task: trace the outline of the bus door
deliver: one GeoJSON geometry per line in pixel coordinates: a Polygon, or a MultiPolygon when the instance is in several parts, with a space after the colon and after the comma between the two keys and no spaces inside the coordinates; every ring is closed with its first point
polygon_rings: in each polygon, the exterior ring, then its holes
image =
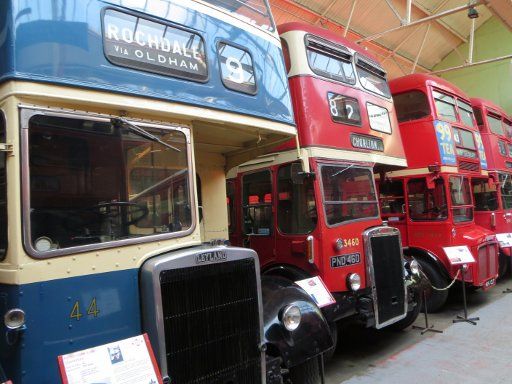
{"type": "Polygon", "coordinates": [[[407,228],[408,232],[407,236],[409,245],[420,244],[424,247],[427,247],[439,245],[439,241],[445,241],[447,234],[443,233],[446,225],[439,225],[448,221],[448,207],[443,178],[438,178],[433,180],[428,176],[408,179],[406,185],[407,209],[409,222],[407,228]]]}
{"type": "Polygon", "coordinates": [[[305,269],[309,268],[307,257],[307,238],[316,228],[318,219],[315,199],[314,180],[312,177],[303,177],[301,163],[289,163],[279,167],[277,171],[276,200],[277,198],[276,207],[277,224],[276,233],[276,260],[280,263],[287,263],[301,266],[305,269]]]}
{"type": "Polygon", "coordinates": [[[404,187],[404,179],[388,180],[381,181],[379,186],[381,213],[383,220],[388,221],[389,225],[395,227],[400,231],[403,245],[407,247],[408,241],[408,237],[406,213],[406,207],[404,187]]]}
{"type": "Polygon", "coordinates": [[[242,220],[243,245],[255,250],[258,254],[262,267],[275,259],[275,232],[272,210],[273,195],[272,190],[272,173],[270,169],[262,170],[242,175],[242,220]]]}

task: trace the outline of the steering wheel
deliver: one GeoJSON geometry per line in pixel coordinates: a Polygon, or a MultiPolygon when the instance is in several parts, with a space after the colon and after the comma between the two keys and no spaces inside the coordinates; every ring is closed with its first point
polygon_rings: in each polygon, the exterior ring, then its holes
{"type": "Polygon", "coordinates": [[[110,202],[100,203],[95,206],[88,208],[98,214],[103,216],[107,218],[113,219],[119,217],[121,213],[121,210],[125,207],[130,210],[132,220],[126,222],[125,225],[132,225],[146,217],[149,213],[149,209],[144,205],[140,205],[136,203],[121,201],[114,201],[110,202]],[[117,207],[120,208],[116,210],[112,210],[113,207],[117,207]],[[131,209],[132,206],[135,209],[131,209]]]}

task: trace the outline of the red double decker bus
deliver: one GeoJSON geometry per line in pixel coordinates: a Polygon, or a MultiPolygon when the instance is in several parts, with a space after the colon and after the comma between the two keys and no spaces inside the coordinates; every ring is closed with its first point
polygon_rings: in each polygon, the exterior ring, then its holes
{"type": "MultiPolygon", "coordinates": [[[[494,285],[498,274],[498,247],[493,232],[475,224],[473,201],[471,190],[471,177],[487,178],[487,163],[481,137],[478,131],[469,99],[461,90],[443,79],[428,75],[414,74],[390,81],[390,86],[394,100],[409,169],[387,173],[379,182],[380,197],[382,213],[392,226],[400,230],[406,253],[416,258],[427,276],[435,287],[444,287],[456,276],[457,268],[450,263],[448,253],[456,251],[471,251],[476,263],[471,264],[465,278],[466,283],[476,287],[488,288],[494,285]]],[[[447,299],[448,291],[431,290],[426,307],[431,311],[439,310],[447,299]]]]}
{"type": "Polygon", "coordinates": [[[298,143],[291,141],[281,146],[275,152],[246,163],[231,171],[232,179],[228,181],[228,200],[230,211],[230,240],[234,244],[247,246],[257,251],[264,275],[280,276],[291,282],[319,275],[336,300],[335,304],[325,307],[323,313],[333,329],[337,320],[357,316],[366,326],[380,328],[393,324],[397,328],[405,327],[415,319],[419,311],[413,280],[419,271],[416,261],[406,262],[403,256],[399,230],[382,224],[373,173],[405,168],[406,163],[385,70],[358,46],[326,30],[299,23],[290,23],[279,27],[288,74],[298,131],[298,143]]]}
{"type": "Polygon", "coordinates": [[[499,275],[503,276],[509,268],[512,243],[512,123],[503,109],[489,100],[478,98],[472,98],[471,103],[480,132],[487,159],[489,179],[472,178],[472,187],[475,204],[475,222],[480,225],[496,233],[500,248],[499,261],[499,275]]]}

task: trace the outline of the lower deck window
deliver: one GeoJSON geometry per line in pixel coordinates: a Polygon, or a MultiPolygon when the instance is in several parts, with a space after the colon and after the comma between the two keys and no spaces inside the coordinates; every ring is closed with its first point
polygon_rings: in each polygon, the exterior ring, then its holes
{"type": "Polygon", "coordinates": [[[446,220],[448,216],[448,209],[445,191],[444,188],[444,183],[442,179],[435,179],[433,188],[428,188],[425,177],[418,179],[412,179],[408,181],[407,188],[409,212],[411,220],[420,221],[425,221],[446,220]]]}

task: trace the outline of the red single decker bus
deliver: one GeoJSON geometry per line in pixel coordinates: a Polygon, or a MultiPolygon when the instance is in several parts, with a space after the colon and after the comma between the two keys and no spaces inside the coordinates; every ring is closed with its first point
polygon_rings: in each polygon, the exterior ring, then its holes
{"type": "MultiPolygon", "coordinates": [[[[470,182],[472,177],[487,178],[487,163],[481,137],[478,131],[469,99],[462,91],[450,83],[438,77],[420,74],[413,74],[391,81],[390,86],[394,101],[409,168],[388,173],[379,182],[380,198],[382,213],[392,226],[400,230],[405,248],[404,253],[415,257],[433,286],[439,288],[446,287],[450,280],[454,279],[458,271],[456,255],[466,253],[476,261],[468,265],[469,270],[465,274],[465,282],[475,287],[489,288],[495,284],[498,272],[498,246],[493,232],[475,224],[473,201],[470,182]]],[[[448,291],[431,290],[428,296],[427,307],[430,312],[441,308],[447,299],[448,291]]]]}
{"type": "Polygon", "coordinates": [[[499,266],[499,275],[503,276],[509,268],[512,243],[512,123],[508,118],[506,113],[502,108],[490,101],[478,98],[472,98],[471,103],[480,132],[486,155],[488,165],[489,179],[472,178],[472,186],[475,205],[475,222],[480,225],[495,232],[500,247],[499,266]]]}
{"type": "Polygon", "coordinates": [[[385,70],[361,48],[329,31],[300,23],[289,23],[278,28],[282,41],[298,132],[298,147],[295,140],[284,144],[273,153],[243,164],[231,173],[232,178],[228,183],[228,201],[230,209],[230,240],[234,244],[247,246],[257,251],[264,275],[279,275],[291,282],[319,275],[335,299],[335,304],[325,307],[322,312],[333,330],[336,321],[356,315],[368,327],[381,328],[392,324],[396,328],[402,328],[413,322],[419,311],[414,281],[418,280],[419,266],[415,261],[404,261],[399,231],[382,223],[373,173],[405,168],[406,162],[385,70]]]}

